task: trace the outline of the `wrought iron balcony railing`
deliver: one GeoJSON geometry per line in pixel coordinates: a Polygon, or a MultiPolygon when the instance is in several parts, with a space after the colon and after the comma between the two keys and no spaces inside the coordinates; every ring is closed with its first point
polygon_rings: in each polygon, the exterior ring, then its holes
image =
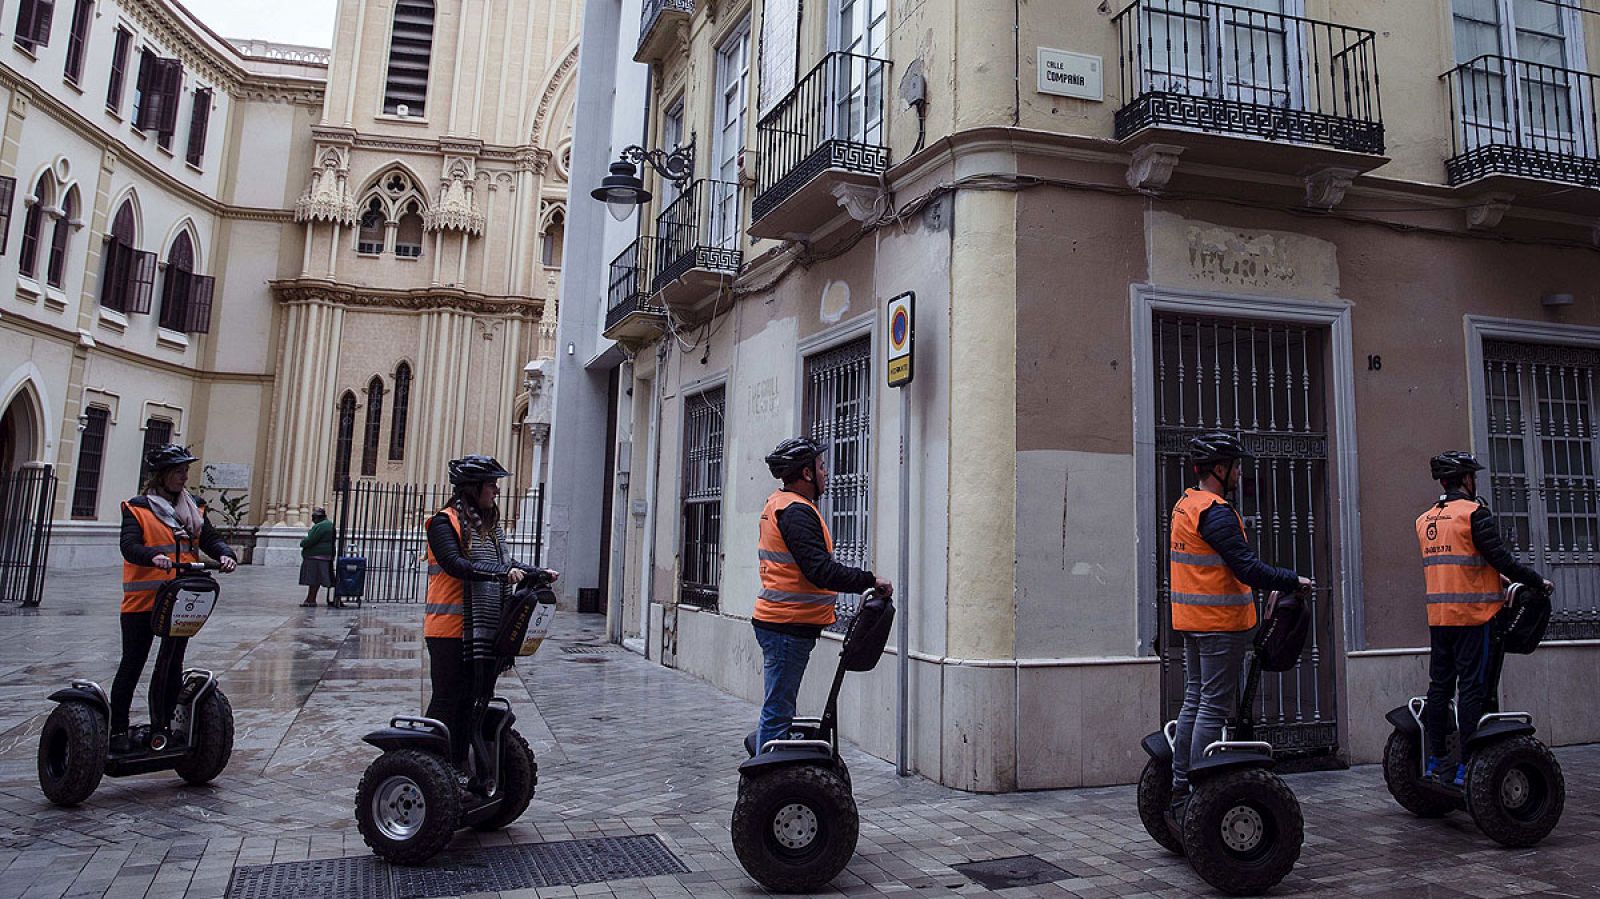
{"type": "Polygon", "coordinates": [[[658,239],[652,236],[642,236],[611,262],[605,328],[608,332],[630,315],[636,313],[665,314],[664,308],[651,301],[656,253],[658,239]]]}
{"type": "Polygon", "coordinates": [[[700,269],[727,275],[737,275],[742,263],[742,210],[741,193],[736,183],[703,179],[693,182],[678,198],[668,205],[656,219],[657,264],[652,287],[658,292],[690,271],[700,269]]]}
{"type": "Polygon", "coordinates": [[[1442,76],[1448,85],[1452,118],[1452,155],[1447,161],[1447,177],[1453,186],[1491,175],[1510,175],[1600,188],[1600,125],[1596,101],[1600,78],[1590,73],[1486,54],[1456,67],[1442,76]]]}
{"type": "Polygon", "coordinates": [[[641,51],[648,45],[655,29],[666,20],[672,18],[674,13],[692,15],[694,11],[694,0],[643,0],[641,7],[641,20],[638,47],[641,51]]]}
{"type": "Polygon", "coordinates": [[[1118,140],[1150,127],[1171,127],[1330,147],[1359,153],[1382,154],[1384,147],[1375,34],[1369,30],[1205,0],[1137,0],[1114,18],[1120,30],[1121,85],[1128,103],[1114,115],[1118,140]]]}
{"type": "Polygon", "coordinates": [[[831,168],[872,175],[886,171],[889,160],[886,131],[889,95],[888,80],[889,61],[843,52],[828,53],[756,126],[760,173],[751,217],[757,221],[777,207],[817,175],[831,168]]]}

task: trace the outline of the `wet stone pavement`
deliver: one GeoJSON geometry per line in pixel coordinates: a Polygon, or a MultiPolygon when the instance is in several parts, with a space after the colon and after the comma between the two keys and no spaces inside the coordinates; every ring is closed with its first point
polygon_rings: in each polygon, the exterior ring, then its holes
{"type": "MultiPolygon", "coordinates": [[[[50,692],[77,676],[109,685],[118,655],[115,569],[53,575],[41,610],[0,605],[0,899],[74,897],[222,897],[236,867],[314,859],[369,858],[350,811],[358,779],[376,751],[359,740],[394,714],[418,712],[426,698],[419,607],[385,606],[358,610],[299,609],[293,570],[247,568],[224,578],[220,610],[190,646],[189,663],[217,670],[235,709],[237,736],[233,761],[213,786],[189,788],[170,773],[106,780],[82,807],[61,810],[46,803],[37,786],[34,755],[50,692]]],[[[523,819],[498,834],[460,833],[441,863],[511,844],[654,835],[682,862],[688,873],[566,887],[511,890],[500,897],[761,895],[733,857],[728,829],[744,735],[755,719],[755,706],[615,647],[564,653],[603,641],[602,618],[562,613],[555,638],[500,682],[540,763],[539,791],[523,819]]],[[[985,796],[959,793],[918,778],[897,779],[891,765],[847,748],[863,820],[857,856],[834,886],[845,895],[950,896],[988,893],[952,866],[1028,854],[1062,869],[1054,883],[996,891],[1005,896],[1188,896],[1206,891],[1182,860],[1164,853],[1141,831],[1130,787],[985,796]]],[[[1507,851],[1492,844],[1460,813],[1438,822],[1413,820],[1388,798],[1377,767],[1290,776],[1306,815],[1306,840],[1300,864],[1274,895],[1463,897],[1600,895],[1600,785],[1585,773],[1600,769],[1600,745],[1559,750],[1569,789],[1564,820],[1535,850],[1507,851]]],[[[136,722],[145,708],[143,692],[133,705],[136,722]]]]}

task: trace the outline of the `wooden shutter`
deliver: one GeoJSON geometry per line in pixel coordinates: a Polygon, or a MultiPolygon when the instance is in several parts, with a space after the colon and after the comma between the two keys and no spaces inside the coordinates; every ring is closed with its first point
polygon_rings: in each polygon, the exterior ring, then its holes
{"type": "Polygon", "coordinates": [[[188,287],[186,294],[186,311],[183,330],[191,334],[204,334],[209,333],[215,282],[214,277],[187,273],[188,287]]]}
{"type": "Polygon", "coordinates": [[[33,0],[34,16],[32,32],[30,36],[32,43],[38,46],[47,46],[53,22],[54,0],[33,0]]]}
{"type": "Polygon", "coordinates": [[[169,141],[175,133],[178,117],[178,109],[182,83],[183,72],[181,63],[176,59],[159,59],[160,75],[157,89],[162,99],[157,131],[164,141],[169,141]]]}
{"type": "Polygon", "coordinates": [[[108,237],[104,246],[104,262],[100,286],[100,303],[102,307],[124,312],[127,299],[126,267],[129,259],[125,245],[115,238],[108,237]]]}
{"type": "Polygon", "coordinates": [[[200,167],[204,156],[212,98],[212,91],[208,87],[195,90],[186,157],[190,164],[200,167]]]}
{"type": "Polygon", "coordinates": [[[130,246],[128,250],[128,260],[124,273],[126,288],[125,301],[127,305],[124,311],[130,313],[148,314],[151,310],[157,266],[156,253],[133,250],[130,246]]]}
{"type": "Polygon", "coordinates": [[[6,251],[8,243],[9,227],[12,216],[12,208],[14,203],[16,178],[8,176],[0,176],[0,255],[6,251]]]}
{"type": "Polygon", "coordinates": [[[138,94],[137,106],[134,112],[133,124],[136,129],[146,131],[153,129],[152,109],[156,106],[152,94],[152,85],[157,57],[147,49],[140,51],[140,59],[136,82],[136,90],[138,94]]]}

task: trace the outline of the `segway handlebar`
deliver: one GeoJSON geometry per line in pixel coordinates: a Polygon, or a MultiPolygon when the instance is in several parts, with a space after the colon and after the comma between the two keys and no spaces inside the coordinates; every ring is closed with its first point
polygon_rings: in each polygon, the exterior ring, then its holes
{"type": "Polygon", "coordinates": [[[182,572],[220,571],[222,565],[218,562],[206,561],[198,561],[196,562],[178,562],[173,564],[172,570],[182,572]]]}

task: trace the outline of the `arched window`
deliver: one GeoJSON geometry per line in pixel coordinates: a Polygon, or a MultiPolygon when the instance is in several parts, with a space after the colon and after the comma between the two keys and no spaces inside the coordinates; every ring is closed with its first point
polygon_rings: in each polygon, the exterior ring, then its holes
{"type": "Polygon", "coordinates": [[[53,180],[47,172],[37,182],[30,202],[26,210],[19,262],[19,273],[30,278],[36,277],[40,244],[42,239],[43,223],[46,211],[54,202],[53,180]]]}
{"type": "Polygon", "coordinates": [[[564,248],[564,212],[558,208],[551,216],[542,236],[542,262],[544,267],[560,269],[562,263],[564,248]]]}
{"type": "Polygon", "coordinates": [[[187,231],[182,231],[174,240],[168,251],[162,289],[162,301],[158,320],[160,327],[175,331],[184,331],[188,307],[190,278],[195,268],[195,254],[193,242],[187,231]]]}
{"type": "Polygon", "coordinates": [[[51,287],[62,288],[64,283],[70,238],[78,212],[78,192],[75,186],[67,194],[54,224],[47,268],[47,282],[51,287]]]}
{"type": "Polygon", "coordinates": [[[137,246],[137,229],[136,214],[132,200],[128,199],[123,202],[113,220],[111,231],[111,237],[130,246],[137,246]]]}
{"type": "Polygon", "coordinates": [[[384,113],[392,115],[423,116],[425,111],[436,5],[430,0],[398,0],[395,9],[384,101],[384,113]]]}
{"type": "Polygon", "coordinates": [[[357,401],[354,393],[348,390],[341,396],[338,407],[334,469],[334,486],[338,487],[348,482],[353,448],[353,441],[357,401]]]}
{"type": "Polygon", "coordinates": [[[368,399],[363,438],[362,475],[370,477],[377,475],[378,451],[382,414],[383,400],[385,389],[381,377],[374,376],[369,383],[367,390],[368,399]]]}
{"type": "Polygon", "coordinates": [[[405,258],[416,258],[422,256],[424,221],[421,212],[421,204],[414,200],[408,203],[399,219],[395,241],[395,256],[405,258]]]}
{"type": "Polygon", "coordinates": [[[104,247],[104,264],[101,282],[100,303],[104,307],[126,313],[149,313],[156,269],[156,254],[137,250],[137,214],[132,198],[123,202],[116,213],[104,247]]]}
{"type": "Polygon", "coordinates": [[[395,372],[394,403],[392,417],[388,456],[390,461],[402,461],[404,457],[409,406],[409,394],[412,378],[412,372],[408,363],[401,362],[395,372]]]}
{"type": "Polygon", "coordinates": [[[385,250],[387,218],[382,200],[375,195],[369,201],[359,221],[358,241],[357,252],[366,255],[380,255],[385,250]]]}

